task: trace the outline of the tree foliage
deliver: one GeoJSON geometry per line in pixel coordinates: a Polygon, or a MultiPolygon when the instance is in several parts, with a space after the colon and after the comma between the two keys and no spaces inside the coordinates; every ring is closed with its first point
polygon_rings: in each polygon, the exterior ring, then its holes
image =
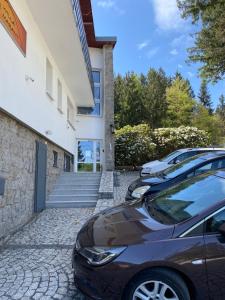
{"type": "Polygon", "coordinates": [[[118,129],[128,125],[133,126],[143,124],[147,124],[153,129],[165,127],[194,126],[209,133],[210,137],[210,142],[215,145],[222,143],[225,132],[225,102],[224,97],[221,97],[219,106],[217,108],[216,112],[213,111],[211,97],[207,88],[207,82],[203,80],[200,90],[198,94],[198,99],[194,98],[194,93],[190,81],[185,78],[178,72],[172,77],[166,75],[162,69],[156,70],[151,68],[146,75],[142,74],[138,75],[133,72],[129,72],[124,76],[118,75],[115,79],[115,114],[116,128],[118,129]]]}
{"type": "Polygon", "coordinates": [[[198,97],[201,104],[208,110],[209,114],[212,114],[213,110],[212,108],[212,104],[211,97],[209,93],[206,80],[203,80],[200,87],[200,91],[198,97]]]}
{"type": "Polygon", "coordinates": [[[189,57],[190,61],[195,62],[200,62],[202,65],[200,69],[200,73],[202,77],[215,82],[223,78],[225,73],[225,29],[225,0],[177,0],[178,6],[180,9],[184,18],[188,18],[191,17],[194,24],[201,24],[202,28],[196,35],[194,47],[189,49],[189,57]]]}
{"type": "Polygon", "coordinates": [[[185,125],[190,125],[191,121],[192,113],[194,108],[195,102],[191,97],[189,91],[189,87],[186,81],[178,77],[173,81],[171,86],[167,88],[166,92],[167,106],[168,104],[167,113],[167,117],[165,123],[166,126],[171,127],[185,125]]]}

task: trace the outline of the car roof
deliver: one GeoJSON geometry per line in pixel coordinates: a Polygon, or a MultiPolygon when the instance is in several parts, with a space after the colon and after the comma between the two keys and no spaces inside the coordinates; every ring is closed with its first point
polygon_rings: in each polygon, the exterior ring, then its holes
{"type": "Polygon", "coordinates": [[[204,147],[206,148],[202,147],[198,147],[194,148],[184,148],[177,150],[181,152],[197,151],[210,151],[208,152],[213,151],[211,152],[218,151],[225,151],[225,148],[221,148],[211,147],[208,148],[204,147]]]}
{"type": "Polygon", "coordinates": [[[198,157],[204,160],[211,160],[216,158],[223,157],[225,158],[225,151],[213,151],[215,152],[210,152],[202,153],[193,157],[194,159],[194,157],[198,157]]]}

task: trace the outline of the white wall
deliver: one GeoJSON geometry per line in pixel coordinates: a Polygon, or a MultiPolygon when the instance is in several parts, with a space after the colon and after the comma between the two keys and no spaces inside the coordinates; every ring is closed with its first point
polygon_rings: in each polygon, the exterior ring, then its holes
{"type": "Polygon", "coordinates": [[[74,153],[75,137],[75,131],[67,123],[66,105],[68,96],[75,102],[62,77],[57,67],[57,62],[54,61],[42,36],[30,13],[25,0],[10,0],[10,1],[27,32],[27,56],[24,57],[6,30],[0,25],[0,107],[13,115],[60,146],[66,149],[70,152],[74,153]],[[54,88],[53,101],[48,97],[45,91],[46,58],[47,56],[53,66],[54,74],[54,88]],[[57,106],[57,79],[60,79],[63,89],[63,114],[58,111],[57,106]],[[34,82],[25,79],[26,75],[33,78],[34,82]],[[52,135],[46,135],[46,131],[51,131],[52,135]]]}

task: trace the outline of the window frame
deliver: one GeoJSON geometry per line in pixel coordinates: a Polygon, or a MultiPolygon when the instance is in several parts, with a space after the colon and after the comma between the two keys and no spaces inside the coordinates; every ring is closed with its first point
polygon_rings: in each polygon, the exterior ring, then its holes
{"type": "Polygon", "coordinates": [[[215,215],[225,210],[225,204],[224,206],[218,209],[214,212],[209,215],[200,221],[199,221],[194,225],[192,226],[188,229],[178,236],[178,238],[191,238],[194,236],[189,235],[192,231],[203,224],[204,229],[203,231],[203,235],[207,235],[218,234],[218,232],[214,233],[209,233],[207,234],[205,230],[206,222],[215,215]]]}
{"type": "Polygon", "coordinates": [[[61,114],[62,112],[63,114],[63,89],[61,80],[58,77],[57,82],[57,108],[61,114]],[[60,96],[62,97],[59,97],[60,96]]]}
{"type": "MultiPolygon", "coordinates": [[[[78,112],[78,109],[77,112],[77,116],[93,117],[98,118],[102,118],[103,116],[103,98],[104,100],[103,93],[103,86],[102,69],[94,68],[93,67],[92,72],[99,72],[100,76],[100,81],[99,83],[95,83],[93,80],[93,87],[99,87],[100,89],[100,99],[97,99],[94,97],[95,104],[100,104],[100,114],[83,114],[78,112]]],[[[79,107],[78,108],[79,110],[79,107]]]]}
{"type": "Polygon", "coordinates": [[[53,166],[54,168],[58,168],[58,152],[54,150],[53,151],[53,166]]]}
{"type": "Polygon", "coordinates": [[[49,58],[47,56],[46,59],[46,67],[45,65],[46,71],[46,78],[45,82],[46,86],[45,85],[46,93],[51,100],[54,100],[53,96],[54,86],[54,75],[53,66],[49,58]]]}
{"type": "Polygon", "coordinates": [[[71,126],[74,131],[75,129],[74,125],[75,119],[75,109],[69,96],[67,96],[67,123],[71,126]]]}

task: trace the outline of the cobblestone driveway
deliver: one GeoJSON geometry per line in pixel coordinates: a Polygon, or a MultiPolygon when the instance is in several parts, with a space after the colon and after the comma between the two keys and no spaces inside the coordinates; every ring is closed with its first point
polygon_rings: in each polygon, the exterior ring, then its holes
{"type": "MultiPolygon", "coordinates": [[[[49,209],[44,211],[32,222],[27,225],[10,239],[0,255],[0,300],[15,299],[21,299],[25,300],[30,299],[60,299],[67,300],[71,299],[84,300],[84,296],[76,290],[73,281],[73,276],[71,266],[71,257],[72,249],[77,233],[82,225],[93,213],[94,209],[49,209]]],[[[115,188],[115,205],[123,201],[126,190],[129,183],[137,177],[137,173],[126,173],[119,176],[119,186],[115,188]]],[[[112,205],[112,200],[108,202],[112,205]]]]}

